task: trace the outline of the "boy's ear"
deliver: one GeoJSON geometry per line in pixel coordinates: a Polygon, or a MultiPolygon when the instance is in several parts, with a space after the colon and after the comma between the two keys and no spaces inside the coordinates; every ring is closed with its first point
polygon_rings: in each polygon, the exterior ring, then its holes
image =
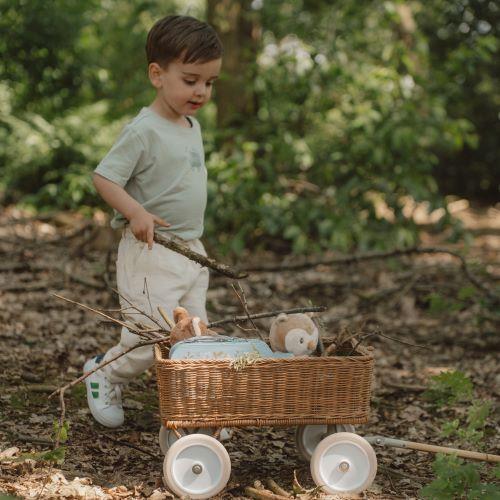
{"type": "Polygon", "coordinates": [[[149,64],[148,69],[148,75],[150,80],[152,84],[156,89],[161,88],[162,84],[161,77],[162,73],[162,69],[160,65],[158,63],[154,62],[149,64]]]}

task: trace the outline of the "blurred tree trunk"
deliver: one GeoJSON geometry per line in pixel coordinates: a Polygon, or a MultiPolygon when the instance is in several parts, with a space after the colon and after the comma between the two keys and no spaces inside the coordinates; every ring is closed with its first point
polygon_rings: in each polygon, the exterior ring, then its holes
{"type": "Polygon", "coordinates": [[[412,64],[407,69],[416,74],[421,73],[425,66],[418,56],[418,52],[415,47],[416,43],[416,38],[417,26],[414,17],[411,5],[407,3],[398,3],[395,8],[399,18],[396,27],[397,34],[404,44],[407,50],[408,61],[412,64]]]}
{"type": "Polygon", "coordinates": [[[224,48],[223,65],[220,79],[217,83],[215,100],[217,105],[217,125],[221,132],[230,127],[237,127],[255,112],[257,108],[253,91],[253,84],[255,75],[256,57],[261,35],[260,24],[258,20],[259,12],[250,8],[251,0],[207,0],[207,20],[217,31],[222,41],[224,48]]]}

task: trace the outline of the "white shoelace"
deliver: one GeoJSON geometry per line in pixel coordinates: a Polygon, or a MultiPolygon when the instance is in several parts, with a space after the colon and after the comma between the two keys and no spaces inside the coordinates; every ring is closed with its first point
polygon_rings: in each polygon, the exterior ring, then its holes
{"type": "Polygon", "coordinates": [[[106,391],[105,398],[105,403],[110,406],[115,405],[121,405],[122,401],[121,396],[122,398],[122,386],[119,384],[109,384],[109,390],[106,391]]]}

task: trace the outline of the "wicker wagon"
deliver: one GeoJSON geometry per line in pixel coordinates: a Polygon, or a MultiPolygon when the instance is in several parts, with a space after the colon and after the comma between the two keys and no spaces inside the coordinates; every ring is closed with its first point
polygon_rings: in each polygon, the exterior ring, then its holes
{"type": "Polygon", "coordinates": [[[160,445],[165,454],[163,471],[166,483],[176,494],[193,498],[210,498],[222,490],[230,478],[230,460],[227,451],[216,437],[220,437],[221,428],[270,425],[297,426],[296,439],[299,450],[305,458],[310,459],[313,479],[331,493],[361,491],[370,485],[376,473],[376,459],[372,448],[365,440],[349,431],[353,430],[352,424],[366,423],[368,419],[374,360],[369,350],[362,350],[354,356],[302,357],[284,359],[262,358],[239,367],[230,359],[168,359],[167,350],[157,345],[155,355],[161,422],[160,445]]]}

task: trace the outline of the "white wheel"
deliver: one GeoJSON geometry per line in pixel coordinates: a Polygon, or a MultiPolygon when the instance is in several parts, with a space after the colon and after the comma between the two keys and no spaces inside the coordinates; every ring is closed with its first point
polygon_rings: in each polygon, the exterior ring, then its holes
{"type": "Polygon", "coordinates": [[[341,432],[328,436],[320,442],[313,453],[311,460],[311,472],[314,482],[328,493],[332,494],[345,493],[358,493],[368,488],[374,480],[377,469],[377,460],[374,450],[366,440],[356,434],[341,432]]]}
{"type": "Polygon", "coordinates": [[[179,497],[186,496],[193,499],[208,499],[222,491],[229,480],[231,469],[230,457],[223,445],[215,438],[202,434],[190,434],[172,443],[165,456],[163,470],[165,482],[169,489],[179,497]]]}
{"type": "Polygon", "coordinates": [[[296,445],[301,455],[306,461],[310,461],[310,460],[315,449],[321,440],[328,435],[332,433],[345,432],[350,432],[354,433],[354,426],[350,424],[333,424],[334,432],[328,432],[328,425],[303,425],[297,426],[295,436],[296,445]]]}
{"type": "MultiPolygon", "coordinates": [[[[178,440],[176,435],[172,429],[168,429],[161,425],[159,432],[159,443],[161,451],[165,455],[170,447],[174,442],[178,440]]],[[[189,428],[184,429],[177,429],[177,430],[181,436],[191,435],[189,434],[197,433],[209,435],[213,434],[214,429],[210,428],[205,428],[201,429],[197,428],[189,428]]]]}

